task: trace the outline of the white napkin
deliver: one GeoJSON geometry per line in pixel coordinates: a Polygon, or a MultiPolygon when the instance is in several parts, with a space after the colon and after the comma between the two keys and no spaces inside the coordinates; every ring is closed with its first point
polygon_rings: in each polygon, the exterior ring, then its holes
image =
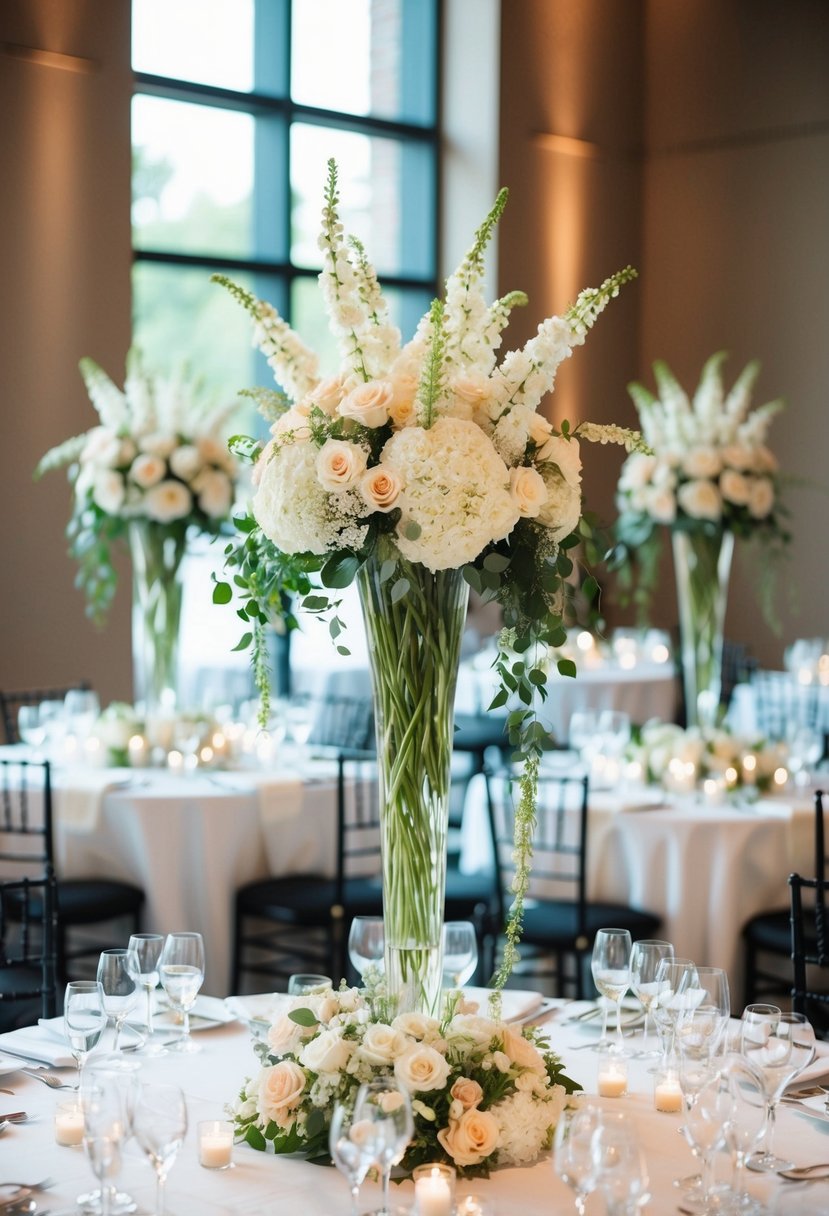
{"type": "MultiPolygon", "coordinates": [[[[501,1019],[505,1022],[517,1021],[530,1016],[540,1008],[544,1000],[540,993],[524,990],[503,989],[501,996],[501,1019]]],[[[489,1017],[489,999],[492,989],[475,987],[463,988],[463,997],[466,1002],[477,1002],[479,1015],[489,1017]]]]}
{"type": "Polygon", "coordinates": [[[35,1027],[27,1027],[5,1033],[0,1035],[0,1052],[53,1067],[74,1067],[75,1063],[63,1036],[63,1018],[49,1020],[35,1027]],[[60,1024],[60,1032],[55,1034],[55,1023],[60,1024]]]}
{"type": "MultiPolygon", "coordinates": [[[[191,1016],[197,1021],[191,1026],[191,1030],[209,1028],[198,1023],[216,1024],[228,1024],[236,1020],[238,1015],[231,1010],[224,999],[199,994],[190,1010],[191,1016]]],[[[166,1024],[172,1021],[180,1025],[180,1016],[170,1005],[164,993],[158,991],[156,995],[155,1008],[159,1019],[166,1024]]]]}
{"type": "Polygon", "coordinates": [[[270,873],[282,873],[284,869],[284,858],[285,848],[283,834],[286,824],[297,819],[301,815],[303,800],[303,783],[300,777],[282,776],[278,780],[259,784],[258,791],[260,821],[264,840],[266,856],[270,873]]]}
{"type": "Polygon", "coordinates": [[[816,1045],[816,1057],[787,1087],[786,1093],[790,1089],[796,1090],[808,1085],[823,1085],[829,1087],[829,1042],[821,1042],[816,1045]]]}
{"type": "Polygon", "coordinates": [[[71,785],[57,785],[54,791],[55,820],[63,828],[82,833],[90,833],[96,830],[104,800],[109,791],[127,786],[131,780],[130,776],[119,775],[111,770],[101,770],[76,768],[66,775],[71,785]]]}

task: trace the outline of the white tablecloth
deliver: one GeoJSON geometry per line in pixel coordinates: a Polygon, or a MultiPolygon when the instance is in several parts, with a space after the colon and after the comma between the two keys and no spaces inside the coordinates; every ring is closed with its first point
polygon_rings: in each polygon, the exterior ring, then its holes
{"type": "MultiPolygon", "coordinates": [[[[189,1131],[167,1183],[168,1211],[179,1216],[268,1216],[289,1211],[301,1216],[344,1216],[350,1209],[346,1182],[335,1169],[309,1165],[298,1159],[275,1158],[240,1145],[234,1149],[235,1169],[222,1172],[205,1170],[197,1164],[196,1124],[200,1119],[222,1118],[225,1104],[233,1100],[244,1077],[256,1069],[247,1032],[237,1025],[197,1034],[204,1051],[192,1057],[168,1055],[142,1065],[146,1079],[182,1086],[187,1098],[189,1131]]],[[[626,1113],[634,1121],[646,1155],[653,1198],[646,1211],[656,1216],[675,1212],[679,1193],[672,1185],[674,1179],[697,1171],[698,1165],[679,1131],[683,1115],[655,1112],[648,1062],[630,1062],[630,1096],[619,1099],[596,1099],[596,1053],[571,1049],[597,1039],[597,1030],[564,1025],[566,1006],[548,1029],[554,1047],[563,1054],[568,1073],[583,1085],[589,1098],[607,1109],[626,1113]]],[[[36,1181],[50,1175],[58,1184],[41,1198],[41,1206],[53,1216],[75,1216],[75,1197],[95,1184],[83,1148],[57,1147],[53,1135],[53,1113],[58,1102],[68,1096],[66,1091],[53,1092],[35,1080],[17,1072],[0,1079],[15,1094],[3,1097],[2,1110],[26,1110],[33,1120],[8,1128],[0,1145],[0,1180],[36,1181]]],[[[491,1204],[494,1216],[547,1216],[574,1211],[572,1192],[554,1175],[548,1154],[533,1167],[496,1171],[489,1180],[458,1181],[458,1198],[473,1191],[491,1204]]],[[[753,1195],[767,1200],[780,1216],[806,1215],[829,1212],[829,1181],[793,1185],[771,1176],[748,1173],[747,1184],[753,1195]]],[[[829,1123],[820,1123],[789,1107],[779,1108],[776,1148],[802,1164],[826,1160],[829,1123]]],[[[119,1185],[139,1200],[141,1214],[153,1210],[154,1174],[133,1141],[126,1147],[119,1185]]],[[[360,1211],[379,1206],[377,1187],[366,1183],[361,1196],[360,1211]]],[[[392,1190],[396,1203],[411,1204],[414,1191],[409,1181],[392,1190]]],[[[719,1178],[729,1178],[728,1158],[719,1153],[715,1169],[719,1178]]],[[[598,1198],[589,1200],[588,1212],[596,1215],[604,1210],[598,1198]]]]}

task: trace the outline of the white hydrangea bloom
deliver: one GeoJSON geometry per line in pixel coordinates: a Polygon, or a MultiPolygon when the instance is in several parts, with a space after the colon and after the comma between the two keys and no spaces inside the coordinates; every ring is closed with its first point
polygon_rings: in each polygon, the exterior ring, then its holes
{"type": "Polygon", "coordinates": [[[252,506],[254,516],[266,535],[282,552],[323,554],[341,547],[359,549],[365,541],[368,526],[362,520],[366,513],[366,505],[358,489],[330,493],[323,488],[317,475],[317,457],[319,449],[311,442],[286,442],[276,448],[262,470],[252,506]]]}

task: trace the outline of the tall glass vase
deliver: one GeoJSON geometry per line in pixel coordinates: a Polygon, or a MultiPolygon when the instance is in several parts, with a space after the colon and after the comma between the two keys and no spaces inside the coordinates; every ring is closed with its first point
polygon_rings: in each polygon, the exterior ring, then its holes
{"type": "Polygon", "coordinates": [[[432,572],[401,557],[389,541],[360,569],[359,588],[371,663],[379,770],[386,984],[399,1012],[438,1013],[442,978],[442,929],[445,891],[447,835],[455,689],[469,589],[459,570],[432,572]]]}
{"type": "Polygon", "coordinates": [[[731,564],[734,544],[734,533],[721,530],[713,534],[673,530],[672,541],[679,613],[683,683],[687,725],[709,728],[715,725],[720,704],[724,626],[731,564]]]}
{"type": "Polygon", "coordinates": [[[175,707],[178,683],[178,650],[183,588],[181,567],[186,548],[186,527],[184,523],[164,524],[143,519],[130,522],[129,535],[133,572],[133,605],[132,616],[134,700],[144,703],[146,713],[151,714],[161,708],[168,709],[175,707]]]}

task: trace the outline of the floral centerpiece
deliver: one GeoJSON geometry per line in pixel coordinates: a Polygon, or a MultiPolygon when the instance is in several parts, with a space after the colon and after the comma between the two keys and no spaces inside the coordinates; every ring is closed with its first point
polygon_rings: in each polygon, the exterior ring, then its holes
{"type": "Polygon", "coordinates": [[[133,563],[134,589],[133,639],[135,659],[136,697],[153,706],[167,689],[174,691],[182,590],[179,574],[189,531],[217,535],[230,518],[239,466],[228,452],[223,431],[231,408],[206,402],[203,387],[183,371],[166,377],[147,372],[137,351],[128,354],[126,380],[122,391],[92,359],[82,358],[79,368],[100,421],[96,426],[50,450],[39,463],[36,473],[68,465],[74,500],[68,529],[70,552],[79,564],[77,583],[85,593],[89,615],[102,624],[114,596],[117,582],[112,547],[128,540],[133,563]]]}
{"type": "MultiPolygon", "coordinates": [[[[530,658],[566,641],[561,612],[565,581],[571,574],[581,515],[580,437],[634,445],[637,433],[582,423],[557,429],[537,410],[561,363],[581,343],[598,315],[634,272],[628,268],[580,296],[564,316],[545,320],[523,349],[496,357],[512,309],[526,300],[516,291],[487,306],[481,288],[484,251],[508,198],[502,190],[469,251],[406,345],[392,324],[376,275],[359,240],[345,238],[339,218],[336,165],[330,161],[320,240],[323,262],[319,283],[342,359],[335,375],[322,378],[316,357],[270,304],[219,278],[255,319],[254,341],[267,356],[284,393],[257,391],[260,410],[271,423],[270,441],[238,440],[233,449],[254,459],[255,495],[229,563],[250,628],[240,644],[253,644],[254,664],[266,697],[265,625],[283,615],[286,595],[298,594],[306,610],[328,614],[331,637],[346,654],[336,592],[357,579],[371,656],[380,773],[387,983],[405,1008],[435,1013],[438,1001],[454,690],[469,586],[502,606],[505,627],[495,664],[501,684],[493,708],[516,692],[522,705],[509,714],[510,740],[525,760],[519,849],[528,858],[538,759],[545,732],[534,716],[534,704],[544,693],[547,672],[530,658]]],[[[511,969],[524,892],[518,887],[500,982],[511,969]]],[[[230,602],[234,587],[219,582],[213,598],[230,602]]],[[[559,670],[574,675],[573,662],[561,660],[559,670]]]]}
{"type": "Polygon", "coordinates": [[[652,720],[644,725],[628,749],[628,758],[637,773],[646,783],[657,784],[675,792],[701,788],[713,795],[738,793],[743,797],[748,793],[766,793],[781,789],[788,780],[788,750],[783,743],[769,741],[761,737],[743,738],[723,729],[684,728],[652,720]]]}
{"type": "MultiPolygon", "coordinates": [[[[631,453],[624,463],[618,484],[617,503],[620,515],[616,528],[621,553],[620,574],[623,586],[635,585],[640,607],[646,606],[656,581],[663,527],[672,535],[680,617],[686,716],[689,724],[714,725],[719,705],[723,630],[728,581],[735,538],[752,539],[781,549],[790,539],[781,524],[777,462],[766,441],[769,425],[784,404],[777,400],[751,410],[751,392],[760,368],[757,362],[749,363],[726,395],[721,370],[726,353],[719,352],[707,361],[691,400],[663,361],[653,364],[658,396],[637,382],[628,387],[641,419],[643,436],[651,451],[631,453]]],[[[764,602],[769,607],[770,584],[763,586],[764,602]]],[[[764,572],[770,569],[768,559],[756,564],[764,572]]]]}
{"type": "Polygon", "coordinates": [[[563,1073],[562,1064],[535,1029],[516,1027],[464,1010],[454,994],[440,1019],[412,1012],[387,1019],[382,996],[345,987],[293,999],[285,1013],[274,1021],[259,1049],[261,1067],[255,1076],[245,1082],[233,1111],[238,1136],[255,1148],[283,1153],[300,1152],[311,1158],[328,1156],[328,1126],[336,1102],[353,1103],[359,1085],[381,1075],[393,1075],[411,1097],[415,1132],[400,1166],[407,1173],[420,1163],[446,1159],[465,1175],[486,1175],[493,1166],[528,1164],[551,1145],[554,1128],[569,1093],[578,1087],[563,1073]]]}

